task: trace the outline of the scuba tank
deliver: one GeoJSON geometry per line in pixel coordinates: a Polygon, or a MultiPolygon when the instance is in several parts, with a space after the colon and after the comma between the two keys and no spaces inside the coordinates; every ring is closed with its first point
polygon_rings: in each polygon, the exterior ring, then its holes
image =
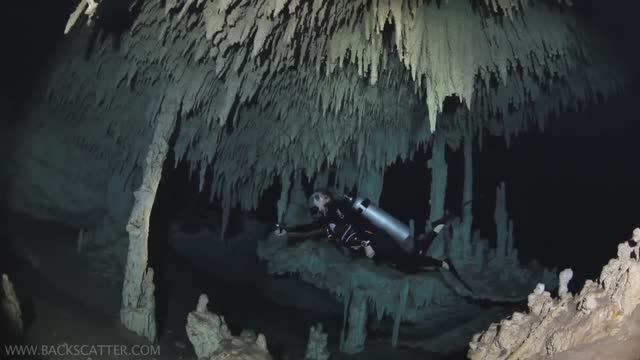
{"type": "Polygon", "coordinates": [[[410,227],[400,221],[382,209],[372,204],[370,200],[357,197],[355,198],[345,195],[344,198],[351,202],[353,208],[368,220],[374,225],[387,233],[407,252],[412,252],[414,245],[410,227]]]}

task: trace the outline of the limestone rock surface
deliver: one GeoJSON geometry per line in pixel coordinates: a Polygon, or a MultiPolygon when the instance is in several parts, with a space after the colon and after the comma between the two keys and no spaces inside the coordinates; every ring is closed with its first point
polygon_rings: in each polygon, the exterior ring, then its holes
{"type": "MultiPolygon", "coordinates": [[[[598,281],[588,280],[581,291],[575,297],[566,292],[556,300],[540,283],[528,299],[529,311],[525,313],[515,313],[509,318],[493,324],[486,331],[475,335],[471,342],[468,357],[473,360],[490,359],[526,359],[556,356],[560,358],[595,358],[595,352],[574,357],[567,354],[587,351],[588,347],[601,352],[596,345],[607,343],[607,348],[612,350],[629,346],[624,344],[634,338],[636,343],[640,336],[637,325],[640,314],[640,264],[639,260],[640,246],[640,229],[636,229],[631,240],[619,244],[616,258],[610,260],[603,268],[598,281]]],[[[637,360],[638,352],[617,352],[617,360],[637,360]]],[[[561,282],[566,279],[561,277],[561,282]]],[[[613,356],[612,352],[607,357],[613,356]]]]}
{"type": "Polygon", "coordinates": [[[190,313],[187,318],[186,331],[189,339],[194,348],[198,359],[215,360],[227,359],[242,360],[272,360],[267,348],[266,337],[262,334],[256,335],[253,331],[245,330],[238,336],[233,336],[227,326],[223,317],[208,311],[207,306],[209,300],[207,295],[202,294],[199,299],[196,310],[190,313]]]}

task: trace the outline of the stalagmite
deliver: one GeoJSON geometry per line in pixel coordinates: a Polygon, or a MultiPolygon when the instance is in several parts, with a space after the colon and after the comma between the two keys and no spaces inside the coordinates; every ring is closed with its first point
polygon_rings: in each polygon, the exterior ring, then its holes
{"type": "Polygon", "coordinates": [[[2,274],[2,296],[0,299],[1,309],[4,315],[4,319],[8,320],[8,326],[13,336],[21,336],[24,329],[21,306],[13,285],[6,274],[2,274]]]}
{"type": "Polygon", "coordinates": [[[470,254],[472,230],[473,214],[472,212],[473,206],[473,137],[469,132],[463,138],[464,166],[464,177],[462,205],[462,230],[460,248],[456,249],[464,254],[470,254]]]}
{"type": "Polygon", "coordinates": [[[231,337],[231,334],[223,319],[216,315],[209,312],[207,307],[209,300],[205,294],[201,294],[199,298],[196,311],[188,314],[186,327],[189,340],[192,344],[196,353],[198,359],[209,357],[219,350],[222,340],[231,337]]]}
{"type": "Polygon", "coordinates": [[[566,296],[570,296],[571,295],[568,288],[568,285],[573,276],[573,272],[572,269],[564,269],[559,275],[559,282],[558,295],[562,298],[566,296]]]}
{"type": "Polygon", "coordinates": [[[342,298],[343,306],[342,322],[342,326],[340,335],[340,339],[339,348],[342,350],[344,347],[346,339],[348,322],[349,310],[351,299],[352,293],[351,291],[347,291],[342,298]]]}
{"type": "Polygon", "coordinates": [[[315,326],[310,327],[309,336],[304,360],[328,360],[330,356],[327,346],[328,341],[327,340],[328,335],[325,333],[323,333],[323,327],[321,323],[320,323],[315,326]]]}
{"type": "Polygon", "coordinates": [[[85,235],[84,237],[85,232],[84,229],[80,229],[78,233],[78,235],[76,243],[76,250],[78,254],[82,253],[84,249],[85,243],[85,235]]]}
{"type": "Polygon", "coordinates": [[[496,263],[502,263],[507,255],[507,245],[509,233],[509,221],[506,202],[506,185],[503,181],[497,188],[496,195],[496,204],[494,214],[494,218],[497,230],[496,249],[496,263]]]}
{"type": "Polygon", "coordinates": [[[224,318],[209,311],[207,307],[209,300],[207,295],[201,294],[195,311],[189,313],[187,317],[186,332],[199,360],[214,360],[225,359],[250,360],[271,360],[272,358],[268,352],[266,340],[263,334],[256,335],[253,331],[243,330],[239,337],[233,336],[226,324],[224,318]]]}
{"type": "MultiPolygon", "coordinates": [[[[535,264],[523,266],[517,260],[495,265],[492,260],[495,255],[486,239],[476,238],[472,254],[464,254],[460,256],[474,260],[459,263],[458,270],[474,289],[473,294],[465,289],[456,278],[447,272],[410,275],[401,273],[390,267],[377,265],[369,260],[354,260],[337,251],[335,247],[326,242],[308,241],[288,247],[286,237],[273,236],[258,243],[258,256],[266,262],[268,273],[284,276],[294,274],[300,280],[326,290],[344,304],[343,329],[340,348],[344,350],[352,343],[355,351],[364,343],[366,335],[364,322],[368,316],[375,316],[379,321],[385,317],[392,319],[394,326],[391,342],[407,343],[399,338],[400,323],[411,323],[437,331],[451,320],[446,314],[454,313],[458,316],[476,316],[477,309],[468,303],[468,299],[507,301],[518,301],[527,296],[533,283],[557,280],[555,270],[546,270],[535,264]]],[[[460,222],[456,220],[451,225],[455,234],[460,222]]]]}
{"type": "MultiPolygon", "coordinates": [[[[634,324],[640,311],[640,229],[635,229],[633,239],[618,245],[617,258],[612,259],[604,266],[597,282],[588,280],[578,295],[574,297],[562,290],[560,298],[554,299],[544,288],[544,284],[539,284],[535,291],[529,296],[529,312],[524,314],[516,312],[508,319],[503,320],[498,324],[492,324],[485,332],[473,336],[468,354],[469,358],[475,360],[525,359],[550,356],[563,352],[577,351],[599,341],[610,340],[607,351],[611,353],[618,346],[634,346],[624,341],[640,336],[640,332],[634,324]]],[[[560,288],[566,288],[570,272],[564,272],[560,279],[560,288]]],[[[632,360],[637,358],[637,350],[622,357],[615,357],[621,360],[632,360]]]]}
{"type": "MultiPolygon", "coordinates": [[[[121,322],[129,329],[153,342],[156,338],[155,306],[153,276],[153,269],[148,267],[148,241],[150,216],[157,190],[162,174],[163,165],[166,159],[169,149],[169,140],[174,130],[176,115],[161,108],[155,120],[155,130],[144,164],[142,183],[139,189],[134,192],[135,200],[126,229],[129,234],[129,246],[122,295],[122,308],[120,314],[121,322]]],[[[166,98],[168,104],[173,105],[166,98]]],[[[172,108],[166,104],[166,108],[172,108]]]]}

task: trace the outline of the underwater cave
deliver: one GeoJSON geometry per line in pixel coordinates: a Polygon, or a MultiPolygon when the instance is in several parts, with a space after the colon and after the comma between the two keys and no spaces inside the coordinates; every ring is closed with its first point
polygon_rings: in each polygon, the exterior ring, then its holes
{"type": "Polygon", "coordinates": [[[637,149],[640,86],[635,19],[640,7],[634,1],[556,0],[392,0],[388,1],[224,0],[31,0],[7,4],[7,62],[2,97],[0,191],[0,357],[17,358],[318,360],[381,359],[592,359],[637,360],[640,355],[640,233],[637,149]]]}

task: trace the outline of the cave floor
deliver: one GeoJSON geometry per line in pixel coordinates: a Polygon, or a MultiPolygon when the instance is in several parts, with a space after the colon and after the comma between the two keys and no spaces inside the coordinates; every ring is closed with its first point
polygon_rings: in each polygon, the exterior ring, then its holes
{"type": "MultiPolygon", "coordinates": [[[[9,272],[22,303],[26,334],[25,342],[29,344],[51,346],[65,343],[72,345],[122,345],[147,344],[144,340],[119,325],[120,285],[98,270],[88,257],[76,251],[77,230],[25,218],[14,218],[10,230],[15,255],[9,262],[9,272]]],[[[208,293],[210,300],[210,310],[224,316],[232,331],[237,334],[242,328],[264,333],[275,360],[303,359],[310,325],[322,322],[329,335],[329,349],[334,360],[387,359],[445,359],[440,355],[404,348],[392,348],[388,339],[368,338],[366,350],[356,356],[338,353],[337,342],[342,320],[325,318],[287,307],[278,305],[252,295],[251,288],[241,288],[218,283],[199,273],[180,257],[170,254],[166,262],[165,291],[167,303],[159,302],[158,308],[167,310],[159,334],[159,355],[145,359],[196,359],[186,335],[185,328],[187,313],[194,310],[200,293],[208,293]]],[[[116,358],[130,359],[139,358],[121,355],[116,358]]],[[[92,359],[115,358],[92,356],[92,359]]],[[[448,359],[465,358],[458,355],[448,359]]],[[[59,356],[40,356],[45,359],[59,356]]]]}

